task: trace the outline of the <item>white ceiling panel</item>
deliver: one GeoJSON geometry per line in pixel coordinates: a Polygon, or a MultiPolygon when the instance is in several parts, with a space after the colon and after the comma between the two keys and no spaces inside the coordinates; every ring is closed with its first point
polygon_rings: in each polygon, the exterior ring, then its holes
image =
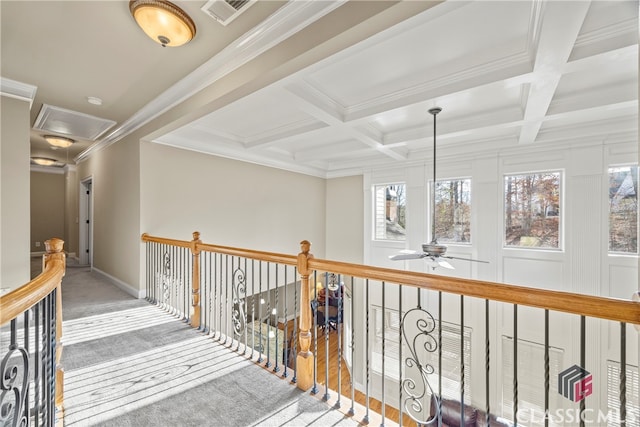
{"type": "Polygon", "coordinates": [[[427,110],[437,105],[444,110],[437,117],[438,155],[452,160],[485,152],[553,144],[599,137],[602,141],[618,135],[637,134],[638,67],[637,0],[615,4],[533,1],[509,1],[445,2],[291,76],[159,138],[157,142],[255,162],[324,177],[345,176],[373,168],[432,161],[433,118],[427,110]],[[636,26],[636,40],[631,45],[628,39],[629,21],[636,26]]]}

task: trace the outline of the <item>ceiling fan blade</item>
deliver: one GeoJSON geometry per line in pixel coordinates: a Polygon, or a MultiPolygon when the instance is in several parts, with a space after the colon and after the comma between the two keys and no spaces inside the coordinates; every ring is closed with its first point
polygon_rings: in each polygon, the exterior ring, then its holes
{"type": "Polygon", "coordinates": [[[451,270],[455,270],[455,269],[450,263],[445,260],[441,258],[437,258],[436,261],[438,265],[444,268],[450,269],[451,270]]]}
{"type": "Polygon", "coordinates": [[[445,258],[462,260],[474,262],[485,263],[489,263],[488,261],[471,259],[467,258],[450,256],[442,256],[445,258]]]}
{"type": "Polygon", "coordinates": [[[395,255],[390,256],[389,259],[392,260],[402,260],[419,259],[425,257],[425,254],[421,252],[409,251],[403,251],[395,255]]]}

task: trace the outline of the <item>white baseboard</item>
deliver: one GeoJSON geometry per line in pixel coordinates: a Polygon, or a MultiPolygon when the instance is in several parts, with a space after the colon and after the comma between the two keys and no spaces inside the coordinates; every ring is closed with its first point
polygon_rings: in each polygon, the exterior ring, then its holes
{"type": "Polygon", "coordinates": [[[95,267],[92,267],[92,271],[102,276],[107,280],[130,295],[136,298],[141,299],[146,297],[146,289],[137,289],[130,285],[120,280],[115,277],[108,274],[95,267]]]}

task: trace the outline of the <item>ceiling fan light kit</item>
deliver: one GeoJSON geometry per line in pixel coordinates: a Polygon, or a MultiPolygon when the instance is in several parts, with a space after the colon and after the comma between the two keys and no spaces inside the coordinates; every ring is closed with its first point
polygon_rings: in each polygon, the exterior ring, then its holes
{"type": "Polygon", "coordinates": [[[168,46],[175,47],[183,45],[192,40],[196,33],[196,28],[194,23],[187,13],[180,8],[169,1],[161,0],[131,0],[129,3],[129,8],[132,15],[139,26],[150,38],[164,47],[168,46]]]}

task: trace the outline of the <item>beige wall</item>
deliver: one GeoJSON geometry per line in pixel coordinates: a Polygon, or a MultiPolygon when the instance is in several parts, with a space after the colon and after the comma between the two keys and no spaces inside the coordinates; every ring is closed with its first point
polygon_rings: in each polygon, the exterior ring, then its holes
{"type": "Polygon", "coordinates": [[[190,241],[192,231],[200,231],[202,240],[208,243],[292,254],[299,253],[299,241],[306,239],[312,241],[312,252],[319,257],[323,257],[325,252],[325,180],[276,169],[151,143],[141,143],[141,231],[154,235],[190,241]]]}
{"type": "Polygon", "coordinates": [[[347,177],[327,180],[326,210],[327,214],[326,224],[327,258],[346,262],[363,263],[363,247],[364,243],[363,230],[364,207],[363,176],[347,177]]]}
{"type": "MultiPolygon", "coordinates": [[[[30,227],[31,231],[30,248],[30,252],[42,252],[45,250],[44,245],[44,241],[54,237],[63,238],[64,234],[65,214],[65,178],[63,174],[57,173],[36,172],[32,171],[30,176],[31,180],[30,186],[31,216],[30,214],[31,222],[30,227]]],[[[68,250],[67,246],[65,241],[65,250],[68,250]]]]}
{"type": "Polygon", "coordinates": [[[78,255],[79,211],[78,197],[79,193],[79,184],[77,174],[76,166],[67,166],[65,169],[64,180],[65,178],[64,204],[64,210],[65,214],[64,223],[64,232],[65,248],[68,253],[78,255]]]}
{"type": "Polygon", "coordinates": [[[30,125],[29,120],[29,102],[1,96],[0,101],[0,250],[0,288],[14,288],[30,281],[29,221],[30,204],[29,195],[30,185],[29,134],[30,125]]]}
{"type": "Polygon", "coordinates": [[[79,181],[92,176],[93,206],[93,267],[109,275],[128,286],[137,289],[140,269],[139,248],[140,243],[139,216],[140,185],[139,172],[139,145],[136,138],[126,138],[95,153],[88,159],[79,164],[77,175],[79,181]]]}

